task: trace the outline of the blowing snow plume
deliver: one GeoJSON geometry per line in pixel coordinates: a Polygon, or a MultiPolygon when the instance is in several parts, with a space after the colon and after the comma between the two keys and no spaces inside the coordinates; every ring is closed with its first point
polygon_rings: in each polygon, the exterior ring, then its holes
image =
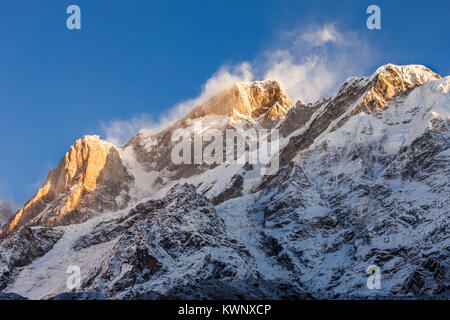
{"type": "Polygon", "coordinates": [[[209,79],[202,86],[202,92],[198,97],[176,104],[167,113],[156,120],[146,114],[136,115],[128,120],[113,120],[100,125],[108,141],[118,146],[123,144],[137,132],[144,129],[147,133],[156,132],[190,112],[193,108],[205,102],[219,92],[229,88],[236,82],[241,81],[247,82],[257,78],[276,80],[280,82],[284,90],[292,101],[313,102],[333,93],[337,88],[337,83],[342,83],[347,78],[352,75],[365,73],[370,62],[371,51],[367,43],[354,32],[338,30],[333,23],[320,26],[310,26],[281,34],[277,48],[268,48],[261,57],[257,57],[251,62],[246,61],[234,66],[223,66],[209,79]]]}

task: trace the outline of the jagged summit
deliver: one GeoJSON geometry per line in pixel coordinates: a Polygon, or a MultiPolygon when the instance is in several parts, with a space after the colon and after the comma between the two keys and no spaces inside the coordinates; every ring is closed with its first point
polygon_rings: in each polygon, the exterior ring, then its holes
{"type": "Polygon", "coordinates": [[[217,94],[203,104],[195,108],[188,116],[191,119],[202,117],[209,115],[226,115],[231,117],[232,124],[245,120],[254,121],[262,117],[266,119],[277,120],[285,117],[285,116],[293,104],[289,98],[284,93],[278,81],[264,80],[266,81],[244,82],[236,82],[232,87],[217,94]]]}
{"type": "Polygon", "coordinates": [[[297,153],[310,147],[320,135],[324,135],[342,126],[352,117],[361,113],[369,114],[382,112],[391,104],[396,101],[400,103],[413,89],[433,80],[440,80],[440,76],[424,66],[414,65],[398,66],[390,63],[379,68],[369,77],[350,77],[331,98],[306,106],[300,103],[290,110],[281,126],[282,137],[288,137],[292,134],[286,147],[281,154],[281,161],[283,165],[288,164],[297,153]]]}
{"type": "Polygon", "coordinates": [[[123,190],[127,190],[125,183],[131,179],[121,162],[119,154],[115,146],[101,139],[97,136],[84,136],[73,144],[55,169],[50,171],[43,185],[32,199],[21,209],[17,212],[7,229],[8,233],[17,227],[29,223],[38,223],[48,226],[63,223],[72,219],[83,220],[88,218],[80,215],[73,217],[83,208],[85,203],[92,209],[96,206],[96,210],[111,209],[117,209],[121,207],[121,202],[114,200],[123,190]]]}
{"type": "Polygon", "coordinates": [[[222,290],[239,292],[239,298],[251,297],[257,288],[278,299],[293,297],[286,284],[299,285],[292,293],[305,291],[313,298],[368,298],[449,297],[449,209],[449,138],[450,76],[440,80],[440,76],[422,66],[397,66],[389,64],[380,68],[370,76],[349,78],[333,96],[307,105],[297,101],[295,108],[275,81],[245,83],[239,82],[197,107],[188,115],[155,134],[137,134],[125,147],[117,148],[95,136],[83,137],[72,146],[56,168],[50,172],[44,185],[17,215],[9,227],[9,234],[0,241],[0,289],[34,299],[51,297],[66,291],[66,267],[71,264],[80,266],[83,276],[80,294],[99,294],[109,298],[176,297],[212,298],[222,290]],[[262,176],[259,164],[175,164],[170,157],[175,145],[171,133],[180,128],[191,130],[192,120],[200,118],[206,126],[224,131],[234,124],[237,129],[280,129],[280,168],[273,176],[262,176]],[[366,270],[372,264],[382,269],[382,289],[369,291],[366,286],[366,270]]]}
{"type": "Polygon", "coordinates": [[[378,110],[384,110],[389,103],[386,102],[398,94],[406,93],[411,89],[428,81],[441,79],[441,76],[435,73],[428,68],[422,65],[406,65],[402,66],[391,64],[387,64],[377,69],[369,78],[370,88],[363,99],[353,111],[354,114],[362,110],[368,113],[378,110]]]}
{"type": "MultiPolygon", "coordinates": [[[[334,96],[311,106],[305,106],[299,101],[293,109],[293,104],[283,91],[279,82],[270,80],[250,82],[237,82],[227,89],[217,94],[201,105],[197,107],[186,117],[156,136],[158,148],[149,151],[147,147],[140,144],[137,138],[130,140],[137,160],[148,172],[154,170],[160,172],[165,170],[178,173],[154,180],[159,183],[180,177],[189,177],[203,171],[174,167],[167,160],[173,145],[170,141],[170,132],[190,120],[213,115],[226,116],[229,124],[233,125],[243,121],[263,123],[269,127],[274,126],[273,121],[282,119],[281,129],[283,138],[305,125],[304,134],[296,137],[284,151],[282,159],[289,160],[299,151],[309,146],[320,133],[332,130],[334,126],[341,126],[349,117],[362,111],[368,113],[384,110],[390,101],[398,95],[408,94],[413,88],[431,80],[440,79],[439,75],[422,65],[412,65],[400,66],[388,64],[379,68],[369,77],[349,78],[334,96]]],[[[75,142],[56,168],[50,172],[43,186],[37,193],[16,215],[8,227],[8,233],[19,226],[29,223],[52,225],[63,223],[72,219],[83,220],[88,218],[78,212],[84,208],[98,211],[121,208],[129,201],[128,188],[129,182],[137,178],[122,162],[119,151],[114,145],[102,140],[97,136],[85,136],[75,142]]]]}
{"type": "Polygon", "coordinates": [[[440,79],[441,77],[427,67],[423,65],[412,64],[408,65],[397,65],[389,63],[380,67],[371,75],[370,79],[374,78],[378,75],[382,75],[395,74],[401,77],[403,81],[418,84],[419,82],[422,83],[429,80],[440,79]]]}

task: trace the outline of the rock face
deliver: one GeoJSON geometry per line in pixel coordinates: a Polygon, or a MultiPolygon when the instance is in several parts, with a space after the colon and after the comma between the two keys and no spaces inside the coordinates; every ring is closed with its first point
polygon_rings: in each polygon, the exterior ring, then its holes
{"type": "Polygon", "coordinates": [[[26,298],[16,294],[12,293],[4,293],[0,292],[0,300],[27,300],[26,298]]]}
{"type": "Polygon", "coordinates": [[[202,280],[195,283],[174,287],[166,294],[156,298],[161,300],[165,299],[200,300],[262,300],[310,300],[311,298],[307,293],[296,285],[289,283],[281,283],[274,281],[261,280],[239,281],[230,282],[226,280],[202,280]]]}
{"type": "Polygon", "coordinates": [[[0,275],[0,290],[3,290],[6,286],[14,277],[13,273],[16,268],[25,266],[29,264],[34,260],[42,256],[49,251],[62,236],[63,231],[45,228],[29,228],[25,227],[22,228],[0,243],[0,260],[1,264],[0,275]]]}
{"type": "MultiPolygon", "coordinates": [[[[238,82],[230,88],[219,93],[203,104],[193,109],[190,113],[167,128],[156,134],[147,134],[144,130],[131,139],[123,148],[125,154],[132,154],[144,171],[153,177],[146,182],[152,184],[153,189],[169,188],[182,179],[187,179],[216,167],[215,165],[195,164],[192,151],[191,164],[174,164],[170,157],[175,144],[172,140],[172,136],[175,130],[183,129],[193,136],[195,129],[195,123],[200,122],[202,126],[222,132],[225,142],[225,130],[232,128],[238,129],[249,128],[273,128],[282,121],[293,105],[289,98],[285,95],[277,81],[266,80],[248,83],[238,82]]],[[[144,196],[153,196],[151,192],[144,196]]]]}
{"type": "Polygon", "coordinates": [[[73,145],[55,169],[50,171],[43,186],[37,193],[15,216],[6,229],[6,233],[10,233],[15,229],[24,225],[37,225],[52,226],[60,224],[69,224],[87,220],[92,212],[100,212],[104,210],[117,210],[123,208],[129,200],[128,191],[128,183],[133,180],[121,162],[118,150],[111,144],[101,140],[96,136],[85,136],[73,145]]]}
{"type": "Polygon", "coordinates": [[[228,89],[216,95],[202,105],[198,106],[187,116],[191,119],[203,117],[207,115],[226,115],[231,118],[232,124],[245,120],[254,121],[261,117],[271,120],[276,120],[284,118],[293,104],[287,96],[283,92],[278,81],[270,81],[259,81],[250,83],[238,82],[228,89]]]}
{"type": "MultiPolygon", "coordinates": [[[[83,284],[83,290],[103,290],[104,295],[111,298],[134,298],[155,292],[161,295],[174,295],[173,288],[195,285],[200,286],[202,281],[211,280],[213,284],[220,280],[233,289],[233,282],[246,281],[256,281],[262,278],[255,266],[255,262],[250,253],[227,232],[224,223],[208,200],[197,194],[193,185],[176,185],[161,200],[152,200],[137,206],[124,218],[99,225],[89,234],[77,240],[73,248],[78,251],[105,242],[114,242],[114,248],[99,264],[98,270],[92,270],[83,284]]],[[[295,292],[305,294],[302,290],[297,288],[295,292]]]]}
{"type": "Polygon", "coordinates": [[[424,66],[417,65],[399,66],[389,64],[379,68],[370,79],[370,88],[362,100],[352,112],[352,113],[356,113],[362,110],[368,113],[385,109],[388,105],[388,101],[399,94],[406,93],[411,89],[428,81],[441,79],[440,76],[424,66]]]}
{"type": "Polygon", "coordinates": [[[370,113],[384,110],[387,106],[389,101],[406,96],[414,87],[419,86],[428,81],[442,78],[424,66],[411,65],[407,66],[397,66],[389,64],[379,68],[371,77],[352,78],[346,81],[334,96],[329,99],[307,106],[298,103],[287,116],[281,127],[281,132],[286,138],[296,130],[301,130],[300,134],[295,134],[289,139],[289,143],[281,154],[281,164],[287,165],[299,151],[307,149],[321,135],[341,127],[351,116],[361,112],[370,113]]]}
{"type": "Polygon", "coordinates": [[[369,77],[351,78],[331,97],[311,104],[296,103],[294,107],[275,81],[239,83],[196,108],[188,115],[156,134],[142,131],[120,149],[91,136],[79,140],[50,174],[41,190],[15,217],[0,245],[0,259],[4,267],[0,279],[0,290],[34,299],[300,299],[314,298],[357,299],[425,298],[448,299],[450,295],[450,240],[449,231],[450,169],[450,77],[442,78],[422,65],[401,66],[385,65],[369,77]],[[211,129],[280,129],[280,169],[273,175],[263,176],[258,165],[242,164],[196,165],[175,165],[169,156],[174,145],[170,138],[175,129],[191,129],[194,120],[202,120],[211,129]],[[74,264],[82,269],[82,282],[78,292],[67,292],[65,285],[65,267],[74,264]],[[366,286],[367,268],[374,264],[381,270],[381,289],[371,290],[366,286]]]}

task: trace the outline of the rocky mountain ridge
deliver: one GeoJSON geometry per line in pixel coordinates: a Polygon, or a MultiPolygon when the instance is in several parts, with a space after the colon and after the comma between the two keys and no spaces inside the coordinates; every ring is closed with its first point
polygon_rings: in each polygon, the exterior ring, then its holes
{"type": "Polygon", "coordinates": [[[74,143],[55,169],[50,171],[43,185],[32,199],[22,208],[16,214],[4,232],[8,234],[23,225],[35,225],[52,226],[58,224],[69,224],[84,221],[89,218],[92,211],[97,212],[105,210],[118,210],[123,208],[127,203],[128,184],[132,179],[123,166],[117,148],[111,144],[102,140],[97,136],[85,136],[74,143]]]}
{"type": "MultiPolygon", "coordinates": [[[[86,137],[76,142],[56,169],[52,170],[36,196],[21,209],[3,233],[1,256],[7,267],[2,277],[5,291],[37,299],[54,297],[65,292],[65,267],[70,264],[79,265],[84,270],[80,298],[84,294],[107,298],[162,298],[167,297],[214,298],[220,297],[273,298],[331,298],[448,297],[450,291],[449,212],[447,203],[450,198],[449,140],[450,77],[443,78],[425,67],[417,65],[403,66],[385,65],[370,76],[348,79],[332,97],[312,104],[291,103],[276,81],[239,83],[217,95],[159,133],[149,135],[143,130],[120,149],[95,137],[86,137]],[[177,128],[190,129],[193,120],[201,120],[210,127],[220,129],[272,128],[280,130],[280,170],[273,176],[261,176],[261,165],[224,164],[211,166],[199,165],[173,165],[169,157],[173,144],[170,137],[177,128]],[[49,233],[47,244],[37,253],[29,254],[26,263],[7,258],[11,248],[10,243],[19,232],[38,232],[49,233]],[[369,290],[366,286],[366,268],[371,265],[378,265],[382,272],[382,290],[369,290]],[[50,279],[46,285],[40,284],[39,279],[50,279]]],[[[26,247],[36,240],[31,236],[20,241],[20,247],[26,247]]]]}

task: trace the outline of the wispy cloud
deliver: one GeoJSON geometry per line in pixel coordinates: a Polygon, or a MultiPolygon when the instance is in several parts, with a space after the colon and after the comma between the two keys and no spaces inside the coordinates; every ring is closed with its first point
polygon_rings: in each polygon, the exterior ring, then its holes
{"type": "Polygon", "coordinates": [[[293,100],[300,100],[304,102],[312,102],[332,93],[350,76],[364,74],[371,61],[372,51],[366,41],[360,37],[355,32],[338,30],[333,23],[320,26],[311,26],[286,33],[280,49],[266,51],[267,62],[267,70],[264,74],[265,78],[279,80],[287,93],[293,100]]]}
{"type": "Polygon", "coordinates": [[[351,31],[339,30],[333,22],[318,26],[311,25],[281,34],[282,41],[278,42],[276,48],[268,48],[260,57],[256,57],[253,62],[244,62],[234,66],[223,66],[206,81],[199,96],[189,100],[178,103],[162,116],[156,120],[147,115],[136,115],[128,120],[114,120],[101,124],[107,140],[117,145],[121,145],[142,129],[158,131],[162,127],[167,125],[185,115],[196,106],[205,102],[214,95],[230,86],[237,81],[251,81],[256,78],[278,80],[289,97],[294,101],[313,102],[333,93],[347,78],[351,76],[364,74],[371,62],[372,51],[367,42],[356,33],[351,31]]]}
{"type": "Polygon", "coordinates": [[[201,94],[196,98],[181,102],[173,107],[167,116],[161,118],[160,123],[166,124],[178,119],[189,112],[195,107],[205,102],[219,92],[231,86],[238,81],[253,81],[253,75],[251,66],[247,61],[236,66],[223,66],[206,81],[202,88],[201,94]]]}
{"type": "Polygon", "coordinates": [[[269,54],[269,58],[271,62],[271,67],[265,74],[265,78],[279,81],[289,97],[295,101],[300,100],[304,102],[311,102],[320,98],[332,88],[339,75],[326,65],[326,61],[319,56],[313,55],[304,57],[298,62],[296,56],[287,50],[280,50],[269,54]]]}
{"type": "Polygon", "coordinates": [[[311,32],[305,32],[298,35],[294,42],[294,45],[303,45],[304,42],[313,47],[321,46],[329,42],[342,43],[343,39],[341,33],[336,30],[334,24],[327,24],[311,32]]]}
{"type": "Polygon", "coordinates": [[[0,202],[4,202],[11,210],[12,212],[16,212],[21,206],[17,203],[16,202],[10,193],[4,187],[0,185],[0,202]]]}
{"type": "Polygon", "coordinates": [[[143,114],[138,115],[134,115],[131,119],[127,120],[113,120],[106,123],[102,123],[101,126],[106,136],[106,140],[118,146],[124,144],[128,139],[134,135],[140,130],[144,128],[149,128],[157,126],[155,122],[149,115],[143,114]]]}
{"type": "Polygon", "coordinates": [[[161,128],[166,126],[187,114],[195,107],[205,102],[219,92],[231,86],[238,81],[249,81],[253,80],[253,75],[251,71],[251,65],[245,62],[237,66],[223,66],[209,79],[205,83],[202,87],[201,94],[197,97],[178,103],[162,115],[156,120],[152,119],[149,115],[144,114],[136,115],[128,120],[114,120],[101,124],[102,131],[105,132],[106,140],[118,146],[122,145],[129,139],[142,129],[155,131],[156,132],[161,128]]]}

